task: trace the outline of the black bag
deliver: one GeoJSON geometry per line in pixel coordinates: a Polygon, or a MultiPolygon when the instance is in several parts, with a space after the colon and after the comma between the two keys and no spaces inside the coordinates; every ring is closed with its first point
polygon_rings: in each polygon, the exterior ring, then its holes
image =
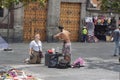
{"type": "Polygon", "coordinates": [[[77,63],[76,64],[71,67],[73,68],[78,68],[82,67],[79,62],[77,63]]]}
{"type": "Polygon", "coordinates": [[[56,67],[58,63],[58,56],[57,58],[56,54],[49,54],[49,58],[48,67],[51,68],[56,68],[56,67]]]}
{"type": "Polygon", "coordinates": [[[65,69],[70,67],[70,63],[66,60],[65,59],[61,59],[58,64],[57,67],[57,68],[61,69],[65,69]]]}
{"type": "Polygon", "coordinates": [[[44,57],[42,52],[40,50],[39,52],[39,57],[42,58],[44,57]]]}

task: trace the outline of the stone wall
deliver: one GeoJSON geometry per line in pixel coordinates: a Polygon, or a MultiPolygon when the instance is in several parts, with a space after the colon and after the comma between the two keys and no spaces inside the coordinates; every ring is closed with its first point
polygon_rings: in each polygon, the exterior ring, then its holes
{"type": "Polygon", "coordinates": [[[47,24],[47,41],[50,42],[54,42],[54,38],[53,40],[52,35],[54,35],[56,32],[56,28],[59,24],[60,14],[60,3],[63,2],[79,3],[81,3],[81,17],[80,22],[81,20],[80,25],[81,28],[82,24],[82,20],[86,15],[86,3],[85,5],[86,1],[87,0],[49,0],[48,9],[48,17],[47,21],[48,19],[47,24]],[[52,32],[51,30],[52,27],[52,32]]]}
{"type": "MultiPolygon", "coordinates": [[[[24,15],[24,8],[22,7],[23,8],[16,9],[14,12],[14,42],[22,42],[23,40],[23,29],[24,15]]],[[[21,4],[17,6],[14,7],[19,7],[23,5],[21,4]]]]}
{"type": "MultiPolygon", "coordinates": [[[[82,20],[86,15],[86,0],[48,0],[48,8],[47,21],[46,30],[47,36],[46,35],[47,39],[48,42],[52,42],[57,41],[53,39],[52,36],[57,33],[57,28],[55,28],[59,25],[60,13],[60,3],[63,2],[79,3],[81,3],[81,14],[80,25],[81,28],[82,24],[82,20]]],[[[14,12],[14,25],[13,29],[10,29],[9,34],[12,34],[8,37],[10,38],[14,41],[12,42],[22,42],[23,40],[23,30],[24,14],[24,8],[18,8],[20,9],[16,9],[14,12]]],[[[7,32],[7,28],[6,31],[5,29],[3,33],[1,29],[0,32],[0,33],[4,35],[4,36],[8,35],[6,34],[7,32]]],[[[8,14],[7,13],[7,10],[6,9],[4,15],[8,14]]],[[[19,4],[21,5],[16,6],[14,7],[19,7],[23,4],[19,4]]],[[[7,20],[3,21],[6,22],[7,22],[7,20]]],[[[2,19],[1,17],[0,20],[2,19]]]]}
{"type": "MultiPolygon", "coordinates": [[[[14,25],[13,23],[14,27],[13,25],[12,29],[10,25],[9,27],[10,27],[8,31],[8,25],[7,26],[8,22],[8,17],[6,17],[6,19],[2,22],[1,23],[6,25],[4,26],[0,26],[1,28],[0,29],[0,33],[1,35],[6,41],[11,42],[21,42],[22,41],[23,31],[23,12],[24,14],[23,10],[23,6],[22,8],[16,9],[14,11],[14,16],[13,16],[10,18],[14,18],[14,23],[13,21],[14,25]]],[[[8,13],[8,10],[6,9],[4,9],[4,16],[2,17],[0,17],[0,20],[1,22],[8,13]]],[[[16,6],[14,7],[19,7],[23,4],[19,4],[21,5],[16,6]]],[[[8,16],[10,17],[10,15],[8,16]]]]}

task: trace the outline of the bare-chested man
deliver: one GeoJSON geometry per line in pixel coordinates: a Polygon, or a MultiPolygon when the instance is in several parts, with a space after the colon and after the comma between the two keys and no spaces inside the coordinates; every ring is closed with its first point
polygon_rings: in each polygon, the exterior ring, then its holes
{"type": "Polygon", "coordinates": [[[71,45],[70,36],[70,32],[66,30],[63,30],[65,29],[61,26],[58,27],[60,31],[58,34],[54,35],[54,38],[58,39],[63,41],[63,46],[62,53],[64,54],[64,58],[70,62],[71,60],[71,45]]]}

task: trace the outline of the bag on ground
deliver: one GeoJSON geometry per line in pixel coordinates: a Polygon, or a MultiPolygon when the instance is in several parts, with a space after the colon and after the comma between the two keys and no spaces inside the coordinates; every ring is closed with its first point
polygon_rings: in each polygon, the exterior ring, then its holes
{"type": "Polygon", "coordinates": [[[65,69],[70,67],[70,63],[66,60],[65,59],[61,59],[58,64],[57,67],[57,68],[61,69],[65,69]]]}
{"type": "Polygon", "coordinates": [[[74,61],[72,65],[73,68],[79,67],[78,68],[86,66],[85,65],[85,61],[80,57],[74,61]]]}

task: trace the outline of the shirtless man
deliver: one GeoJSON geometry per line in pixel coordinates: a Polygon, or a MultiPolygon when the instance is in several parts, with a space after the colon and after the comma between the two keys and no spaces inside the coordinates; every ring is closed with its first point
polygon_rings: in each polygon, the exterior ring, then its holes
{"type": "Polygon", "coordinates": [[[66,30],[63,30],[65,29],[61,26],[58,27],[60,31],[58,34],[54,35],[54,38],[58,39],[63,41],[63,45],[62,54],[64,55],[64,59],[65,59],[70,62],[71,60],[71,45],[70,36],[70,32],[66,30]]]}

